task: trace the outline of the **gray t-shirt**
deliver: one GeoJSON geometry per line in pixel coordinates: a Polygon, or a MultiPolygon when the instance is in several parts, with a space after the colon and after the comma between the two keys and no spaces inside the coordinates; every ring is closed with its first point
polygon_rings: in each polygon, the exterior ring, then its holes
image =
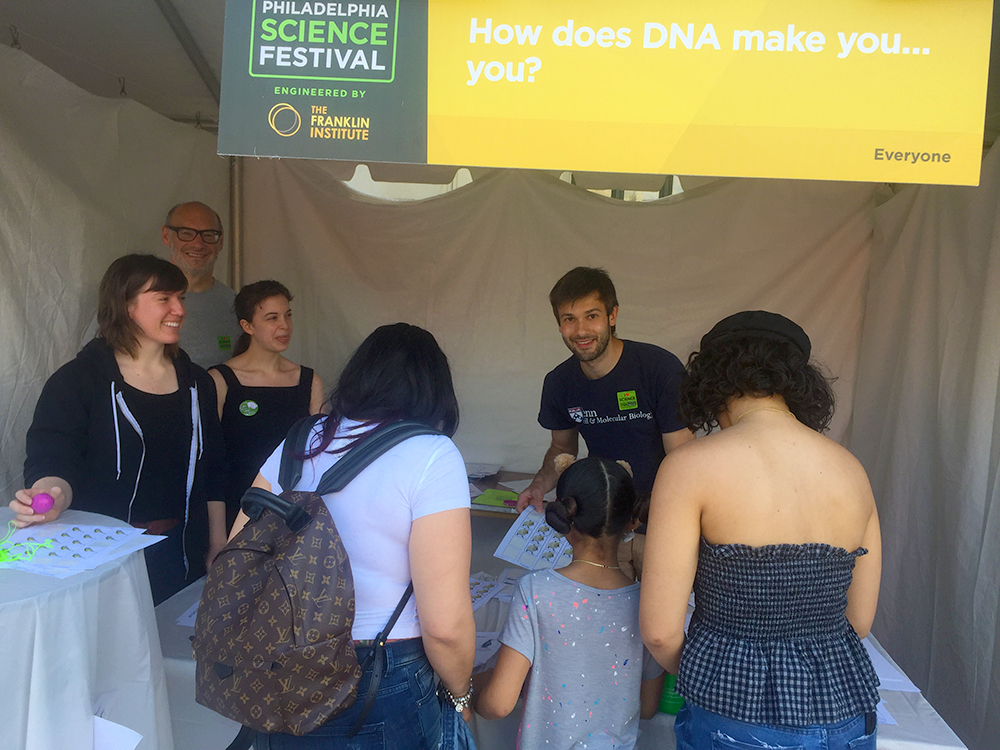
{"type": "Polygon", "coordinates": [[[552,570],[540,570],[522,577],[513,596],[501,642],[522,654],[531,662],[518,743],[519,748],[546,748],[550,750],[632,750],[637,739],[640,703],[640,681],[655,678],[663,671],[643,646],[639,631],[639,583],[613,590],[596,589],[575,582],[552,570]]]}
{"type": "Polygon", "coordinates": [[[217,279],[211,288],[203,292],[186,292],[185,299],[186,316],[180,332],[180,346],[195,363],[206,369],[232,357],[236,342],[241,331],[233,311],[235,292],[217,279]]]}

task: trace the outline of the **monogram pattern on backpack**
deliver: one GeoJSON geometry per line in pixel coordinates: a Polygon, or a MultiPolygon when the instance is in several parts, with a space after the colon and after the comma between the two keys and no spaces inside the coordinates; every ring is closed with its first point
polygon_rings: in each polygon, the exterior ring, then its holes
{"type": "Polygon", "coordinates": [[[361,673],[351,635],[355,607],[353,579],[347,553],[322,497],[316,493],[289,491],[280,496],[304,509],[313,520],[295,535],[278,515],[266,509],[258,520],[249,522],[220,553],[209,571],[197,616],[194,650],[197,661],[196,701],[227,717],[262,732],[290,732],[300,737],[355,703],[361,673]]]}

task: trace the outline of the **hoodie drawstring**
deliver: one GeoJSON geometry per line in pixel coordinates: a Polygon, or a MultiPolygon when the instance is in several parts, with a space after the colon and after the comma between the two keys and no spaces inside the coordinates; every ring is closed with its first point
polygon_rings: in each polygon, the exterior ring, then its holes
{"type": "MultiPolygon", "coordinates": [[[[197,462],[201,455],[203,438],[200,414],[199,398],[197,385],[190,387],[191,404],[192,433],[186,484],[184,530],[186,530],[189,517],[190,501],[197,462]]],[[[187,555],[186,546],[182,544],[183,556],[186,574],[189,574],[189,563],[187,555]]]]}
{"type": "Polygon", "coordinates": [[[120,433],[117,416],[116,396],[114,380],[110,384],[110,390],[112,413],[112,418],[115,434],[116,456],[116,481],[120,479],[121,473],[121,452],[120,433]]]}
{"type": "MultiPolygon", "coordinates": [[[[128,512],[126,522],[131,523],[131,514],[133,505],[137,492],[145,457],[146,449],[143,432],[138,422],[128,407],[121,392],[114,393],[114,401],[120,409],[123,415],[139,436],[142,446],[142,450],[132,495],[128,505],[128,512]]],[[[116,434],[116,442],[119,436],[118,433],[117,415],[113,415],[115,424],[116,434]]],[[[119,459],[120,464],[120,444],[118,447],[119,459]]],[[[120,475],[120,466],[119,467],[119,477],[120,475]]]]}

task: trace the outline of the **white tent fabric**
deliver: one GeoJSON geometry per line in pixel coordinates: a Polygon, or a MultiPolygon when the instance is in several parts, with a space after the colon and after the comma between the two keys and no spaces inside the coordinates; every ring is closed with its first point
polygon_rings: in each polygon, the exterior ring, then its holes
{"type": "Polygon", "coordinates": [[[984,162],[980,188],[908,187],[876,211],[876,231],[860,356],[850,447],[868,468],[880,509],[884,552],[882,590],[875,628],[878,638],[962,738],[973,748],[1000,748],[1000,426],[1000,149],[994,147],[984,162]]]}
{"type": "Polygon", "coordinates": [[[499,463],[510,469],[535,471],[549,439],[536,420],[543,375],[566,356],[546,295],[554,282],[574,265],[600,265],[609,269],[619,294],[618,334],[623,337],[660,344],[685,359],[700,337],[720,316],[753,306],[779,311],[801,322],[814,338],[818,357],[840,378],[836,385],[842,407],[832,433],[839,437],[849,420],[872,225],[872,185],[728,180],[650,204],[628,204],[584,191],[545,174],[502,171],[440,197],[409,203],[381,202],[355,194],[327,176],[322,162],[272,161],[247,161],[245,282],[273,276],[291,287],[297,325],[292,356],[317,368],[329,385],[350,352],[378,325],[401,320],[426,327],[436,335],[452,362],[463,415],[457,439],[468,461],[499,463]]]}
{"type": "MultiPolygon", "coordinates": [[[[323,162],[247,161],[245,282],[273,276],[292,288],[297,325],[291,356],[317,368],[329,385],[353,348],[378,324],[404,319],[433,331],[452,361],[464,416],[457,440],[467,459],[530,471],[536,468],[548,439],[535,421],[542,375],[566,355],[545,297],[556,277],[575,264],[605,265],[617,283],[621,304],[619,335],[666,346],[683,359],[713,322],[738,309],[765,307],[798,320],[813,338],[816,355],[835,376],[840,409],[830,434],[849,443],[870,471],[883,518],[886,558],[883,595],[875,632],[973,750],[992,750],[1000,733],[1000,653],[998,639],[998,523],[995,503],[1000,421],[1000,240],[1000,154],[993,153],[984,164],[982,188],[908,188],[876,208],[885,193],[873,185],[724,179],[652,204],[624,204],[535,173],[495,173],[438,198],[408,203],[384,203],[356,195],[331,178],[323,162]]],[[[24,435],[42,382],[73,353],[93,310],[97,282],[110,259],[129,251],[162,252],[157,232],[166,206],[197,197],[222,210],[227,203],[226,163],[213,156],[214,140],[207,134],[163,120],[133,103],[86,95],[21,53],[0,49],[0,313],[0,483],[8,496],[20,483],[24,435]]]]}
{"type": "Polygon", "coordinates": [[[225,213],[228,203],[228,162],[216,156],[213,135],[174,123],[127,99],[103,99],[78,89],[25,54],[0,45],[0,186],[0,382],[0,485],[7,496],[20,486],[25,436],[40,389],[53,370],[76,354],[83,333],[95,314],[98,283],[110,260],[129,252],[161,253],[160,229],[166,209],[182,200],[201,199],[225,213]]]}

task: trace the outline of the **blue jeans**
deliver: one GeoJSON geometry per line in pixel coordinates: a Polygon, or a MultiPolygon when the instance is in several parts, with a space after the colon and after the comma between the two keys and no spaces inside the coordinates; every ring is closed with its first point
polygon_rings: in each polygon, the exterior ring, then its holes
{"type": "Polygon", "coordinates": [[[687,701],[678,713],[675,725],[678,750],[876,750],[876,732],[865,735],[865,718],[863,714],[837,723],[797,727],[752,724],[728,718],[706,710],[687,701]]]}
{"type": "MultiPolygon", "coordinates": [[[[387,643],[386,648],[386,663],[375,701],[364,725],[353,738],[346,737],[363,707],[371,676],[371,668],[366,670],[360,681],[357,700],[353,706],[301,738],[287,733],[256,734],[254,749],[260,750],[437,750],[441,739],[442,724],[441,709],[437,696],[433,670],[424,653],[421,638],[387,643]]],[[[363,661],[371,649],[358,647],[357,652],[359,661],[363,661]]]]}

